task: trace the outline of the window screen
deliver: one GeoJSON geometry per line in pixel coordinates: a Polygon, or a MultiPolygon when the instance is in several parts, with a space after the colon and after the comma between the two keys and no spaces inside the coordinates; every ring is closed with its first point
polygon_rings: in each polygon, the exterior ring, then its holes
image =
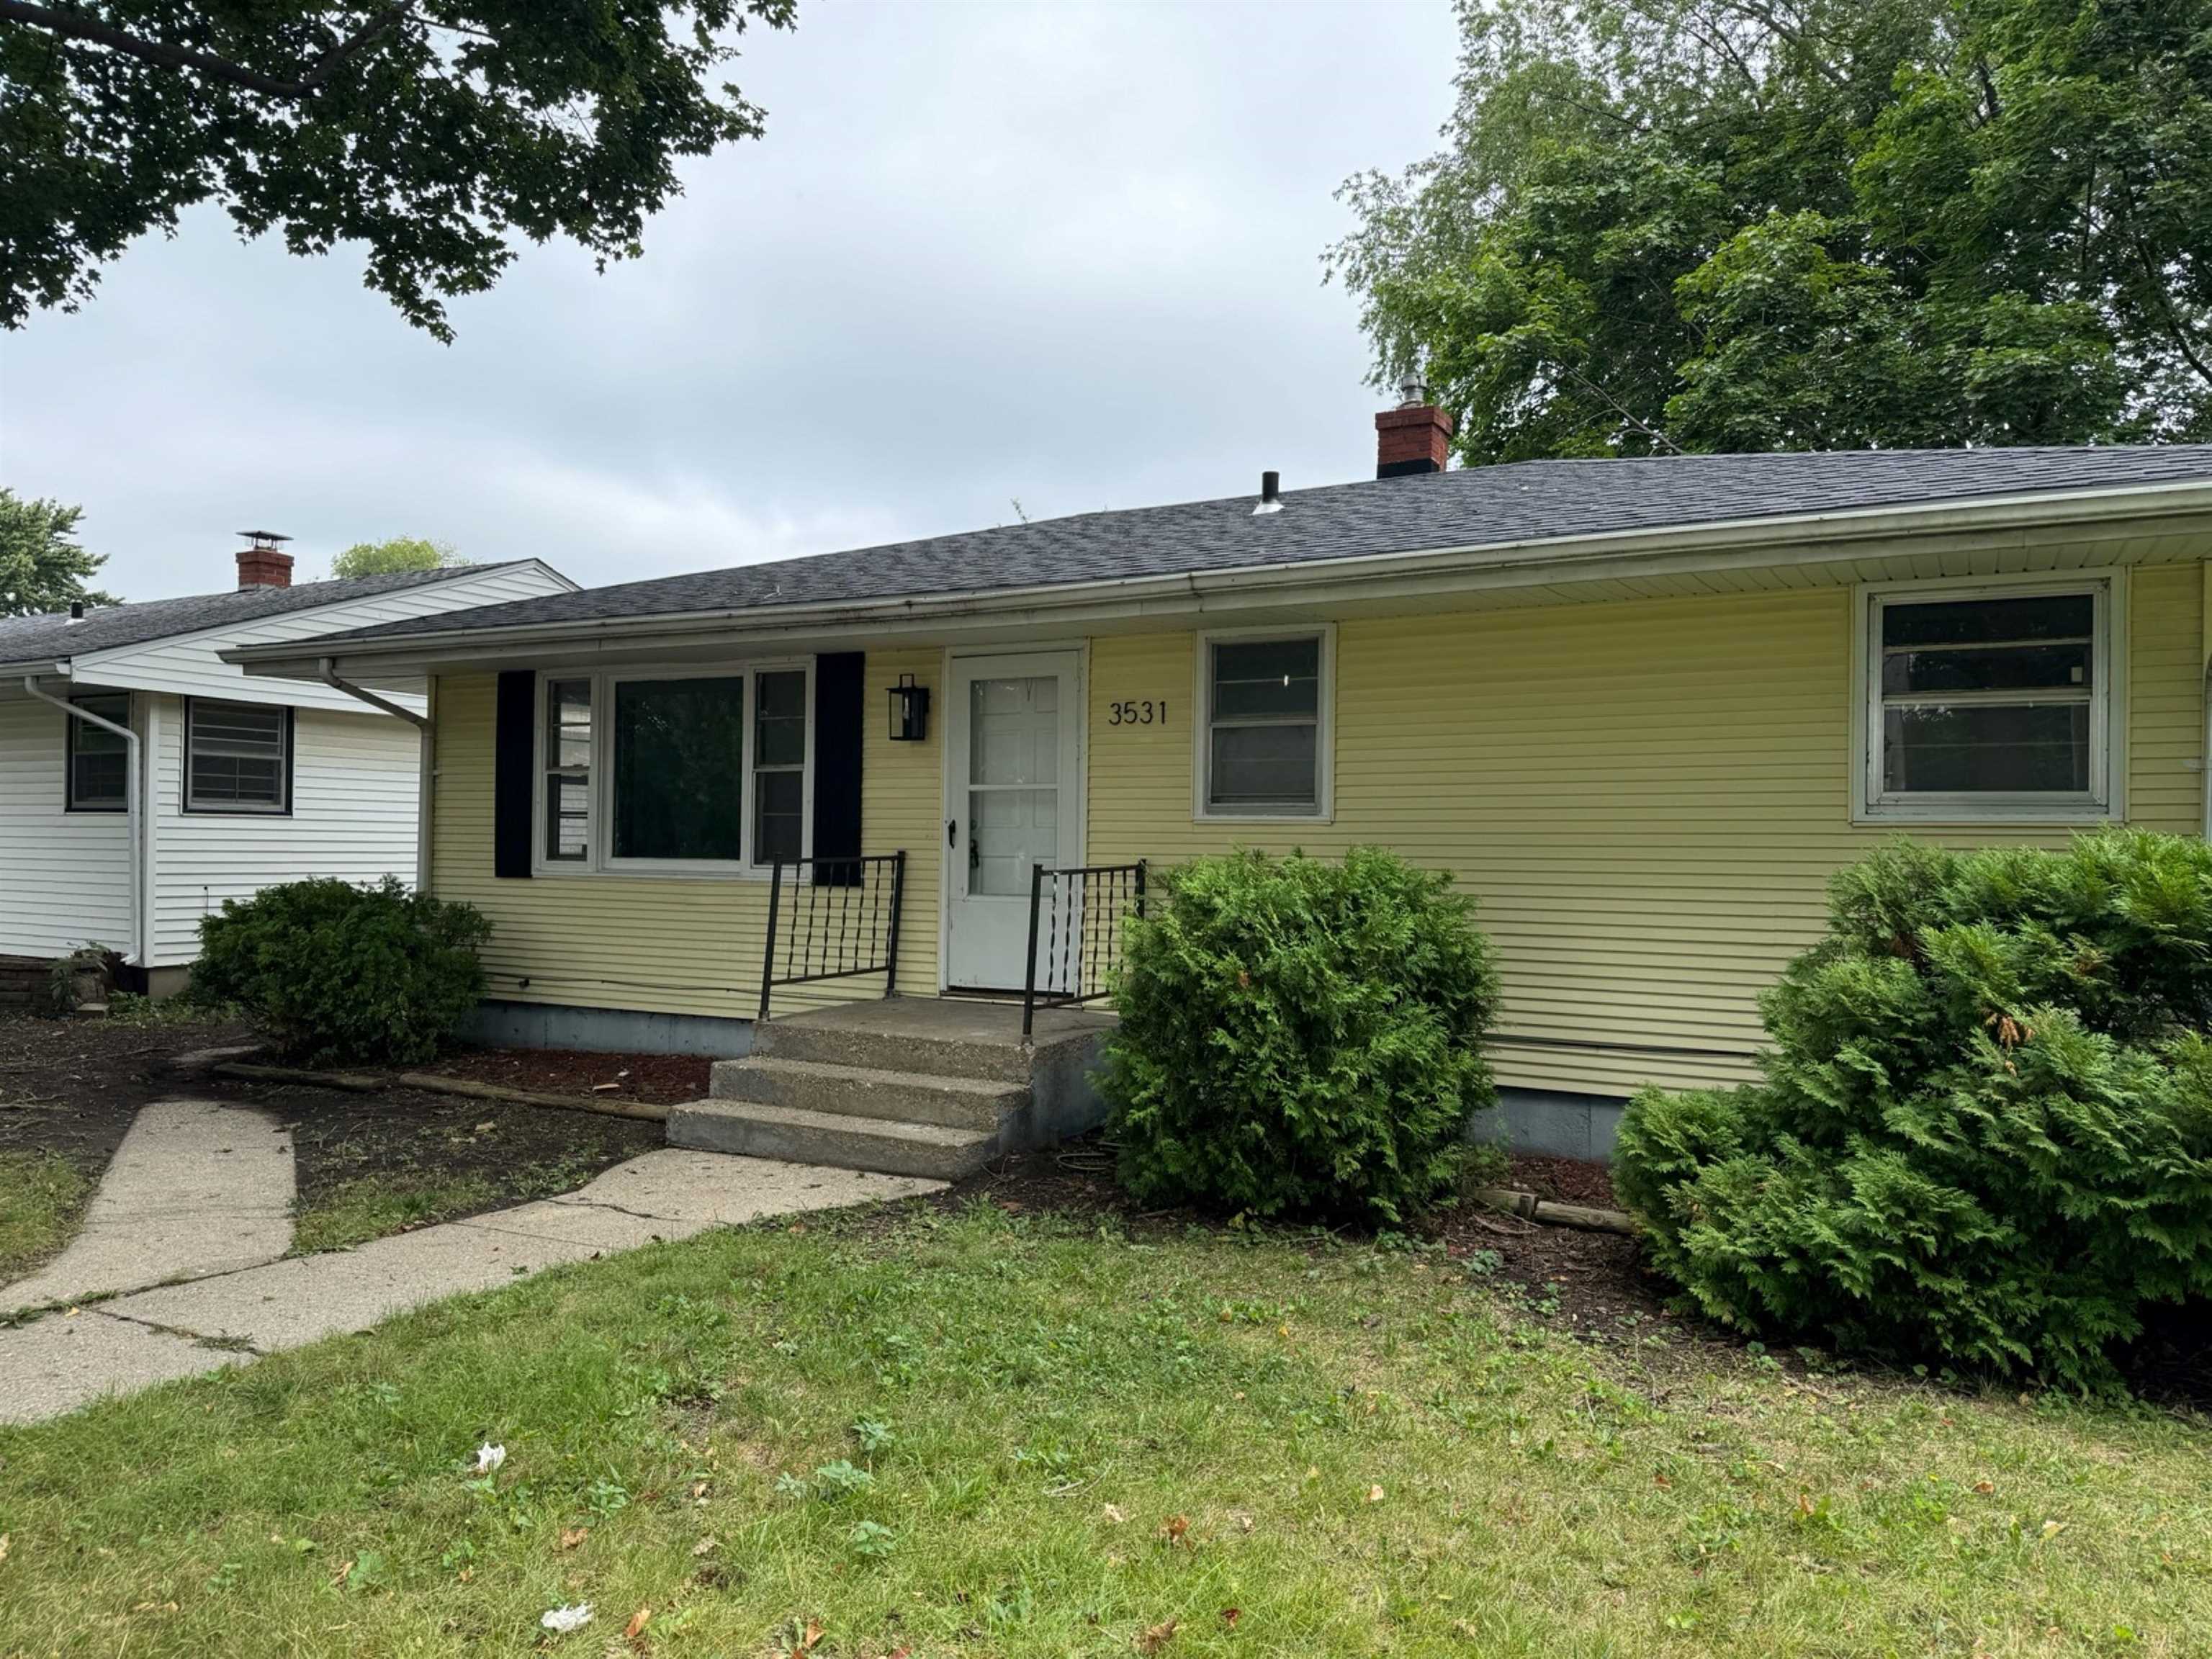
{"type": "MultiPolygon", "coordinates": [[[[72,811],[124,811],[127,805],[128,743],[118,734],[72,716],[66,719],[68,746],[68,808],[72,811]]],[[[75,706],[122,726],[130,724],[130,698],[127,693],[78,696],[70,700],[75,706]]]]}
{"type": "Polygon", "coordinates": [[[2074,593],[1881,605],[1880,779],[1883,795],[2092,795],[2092,731],[2098,675],[2096,595],[2074,593]]]}
{"type": "Polygon", "coordinates": [[[1217,641],[1211,644],[1206,800],[1210,809],[1226,812],[1302,814],[1318,811],[1321,639],[1307,636],[1274,641],[1217,641]]]}
{"type": "Polygon", "coordinates": [[[281,812],[289,809],[289,709],[282,707],[193,700],[188,703],[186,744],[186,805],[194,810],[281,812]]]}
{"type": "Polygon", "coordinates": [[[619,859],[736,860],[742,857],[745,677],[732,676],[682,679],[617,681],[613,687],[613,751],[612,855],[619,859]]]}

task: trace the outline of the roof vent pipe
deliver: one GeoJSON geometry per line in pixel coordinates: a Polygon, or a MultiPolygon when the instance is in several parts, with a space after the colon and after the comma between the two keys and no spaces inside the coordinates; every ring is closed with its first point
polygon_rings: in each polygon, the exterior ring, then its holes
{"type": "Polygon", "coordinates": [[[85,613],[84,602],[81,599],[76,599],[71,602],[68,616],[68,622],[71,623],[80,623],[84,620],[85,613]]]}
{"type": "Polygon", "coordinates": [[[1277,513],[1282,510],[1283,504],[1280,499],[1279,472],[1270,470],[1262,472],[1260,501],[1253,510],[1254,516],[1277,513]]]}

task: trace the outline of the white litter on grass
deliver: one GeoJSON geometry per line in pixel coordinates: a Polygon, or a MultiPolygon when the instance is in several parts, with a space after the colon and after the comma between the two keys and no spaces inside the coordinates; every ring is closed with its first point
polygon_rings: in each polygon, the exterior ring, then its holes
{"type": "Polygon", "coordinates": [[[503,1444],[495,1444],[486,1443],[477,1449],[474,1474],[480,1476],[496,1471],[503,1465],[507,1456],[507,1450],[503,1444]]]}
{"type": "Polygon", "coordinates": [[[586,1602],[548,1610],[541,1617],[541,1626],[550,1631],[562,1633],[572,1632],[587,1624],[592,1618],[592,1603],[586,1602]]]}

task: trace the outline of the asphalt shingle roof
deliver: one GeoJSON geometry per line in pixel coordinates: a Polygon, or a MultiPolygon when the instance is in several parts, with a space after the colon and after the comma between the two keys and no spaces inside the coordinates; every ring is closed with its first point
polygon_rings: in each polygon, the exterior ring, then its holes
{"type": "Polygon", "coordinates": [[[1526,462],[1285,492],[1281,513],[1254,516],[1255,496],[1076,515],[848,551],[611,586],[388,623],[332,637],[347,641],[398,638],[424,632],[533,626],[850,601],[878,600],[1314,562],[1349,556],[1476,546],[2012,495],[2212,480],[2212,445],[1741,454],[1526,462]]]}
{"type": "Polygon", "coordinates": [[[304,583],[281,588],[266,586],[96,608],[76,623],[61,613],[0,618],[0,665],[44,662],[84,655],[232,624],[243,624],[322,605],[343,603],[480,572],[490,567],[472,566],[304,583]]]}

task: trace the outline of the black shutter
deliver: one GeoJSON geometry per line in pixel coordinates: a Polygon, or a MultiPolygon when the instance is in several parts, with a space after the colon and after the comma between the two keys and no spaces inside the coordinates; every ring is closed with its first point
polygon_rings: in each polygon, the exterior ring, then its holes
{"type": "MultiPolygon", "coordinates": [[[[817,860],[857,859],[862,855],[862,763],[866,711],[865,656],[861,653],[817,655],[815,665],[813,853],[817,860]]],[[[816,885],[860,886],[860,871],[857,864],[842,866],[817,862],[816,885]]]]}
{"type": "Polygon", "coordinates": [[[534,671],[502,672],[498,675],[495,710],[494,858],[496,878],[528,878],[532,873],[532,833],[537,699],[534,671]]]}

